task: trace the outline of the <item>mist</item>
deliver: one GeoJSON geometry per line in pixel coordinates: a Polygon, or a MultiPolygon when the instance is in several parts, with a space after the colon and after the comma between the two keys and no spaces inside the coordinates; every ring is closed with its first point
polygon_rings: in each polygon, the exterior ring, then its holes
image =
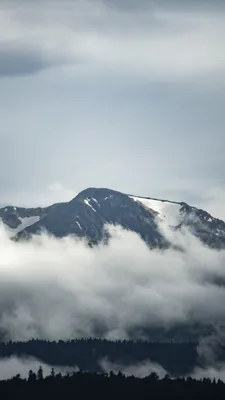
{"type": "Polygon", "coordinates": [[[103,358],[99,363],[101,367],[105,373],[110,373],[111,370],[115,373],[116,373],[120,372],[127,376],[134,376],[139,378],[143,378],[150,375],[152,373],[156,373],[162,380],[167,373],[167,371],[160,365],[151,361],[151,360],[147,359],[142,362],[134,364],[127,365],[123,365],[119,363],[112,362],[106,358],[103,358]]]}
{"type": "Polygon", "coordinates": [[[32,357],[20,357],[12,356],[12,357],[0,359],[0,379],[9,379],[18,374],[20,374],[21,378],[27,378],[29,370],[31,370],[36,373],[41,365],[43,372],[43,376],[50,375],[52,367],[56,373],[60,373],[64,374],[68,372],[77,371],[78,369],[75,365],[72,369],[72,367],[60,366],[55,366],[53,367],[49,365],[44,363],[37,359],[32,357]]]}
{"type": "MultiPolygon", "coordinates": [[[[156,373],[162,380],[166,375],[170,376],[171,380],[176,378],[172,376],[159,364],[155,363],[148,359],[144,360],[145,361],[139,363],[126,365],[109,361],[108,359],[104,359],[100,361],[101,367],[105,373],[109,373],[112,371],[117,374],[120,370],[125,376],[134,376],[140,378],[144,378],[148,376],[153,373],[156,373]]],[[[214,379],[218,380],[219,379],[225,382],[225,364],[204,367],[195,367],[188,376],[198,380],[208,378],[212,380],[214,379]]]]}
{"type": "MultiPolygon", "coordinates": [[[[198,380],[206,378],[219,380],[219,379],[225,382],[225,363],[220,361],[220,347],[224,345],[224,329],[218,329],[216,333],[205,337],[200,338],[197,348],[197,356],[198,366],[193,366],[192,371],[186,375],[180,375],[180,377],[191,377],[198,380]]],[[[115,373],[121,372],[127,376],[134,376],[140,378],[144,378],[155,372],[161,380],[167,375],[172,379],[178,378],[175,376],[171,375],[163,366],[149,359],[146,359],[140,362],[125,364],[127,363],[115,362],[111,362],[108,358],[104,358],[99,361],[99,364],[104,372],[109,373],[112,371],[115,373]]]]}

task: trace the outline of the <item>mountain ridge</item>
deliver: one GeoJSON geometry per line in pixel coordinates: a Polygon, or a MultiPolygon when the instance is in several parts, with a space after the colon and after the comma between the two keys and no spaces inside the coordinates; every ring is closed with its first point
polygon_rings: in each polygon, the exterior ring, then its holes
{"type": "Polygon", "coordinates": [[[77,196],[67,202],[61,203],[56,203],[47,207],[28,208],[8,206],[0,209],[0,218],[11,236],[17,240],[23,239],[27,239],[33,235],[41,233],[43,230],[57,237],[64,237],[69,235],[73,235],[80,238],[85,237],[93,244],[108,238],[108,234],[105,229],[105,224],[115,225],[119,225],[140,235],[143,240],[152,248],[167,248],[169,244],[166,238],[164,238],[158,227],[158,221],[164,221],[170,227],[176,229],[180,229],[184,226],[189,228],[191,232],[205,244],[216,249],[225,248],[225,222],[212,216],[204,210],[191,206],[184,202],[133,195],[106,188],[99,188],[91,187],[81,191],[77,196]]]}

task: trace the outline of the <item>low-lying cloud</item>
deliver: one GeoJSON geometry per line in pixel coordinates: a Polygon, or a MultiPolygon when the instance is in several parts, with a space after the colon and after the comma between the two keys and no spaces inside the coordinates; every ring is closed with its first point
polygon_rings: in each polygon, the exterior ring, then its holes
{"type": "Polygon", "coordinates": [[[56,373],[60,373],[64,374],[79,370],[76,366],[72,367],[60,366],[55,366],[53,367],[49,365],[44,363],[37,359],[32,357],[20,357],[12,356],[12,357],[0,359],[0,379],[9,379],[18,374],[20,374],[21,378],[28,378],[29,369],[36,373],[41,365],[43,372],[43,376],[50,375],[52,367],[56,373]]]}
{"type": "Polygon", "coordinates": [[[109,373],[112,371],[116,373],[120,372],[127,376],[134,376],[139,378],[143,378],[150,375],[152,373],[156,373],[159,377],[160,378],[164,378],[167,373],[167,372],[162,366],[157,363],[151,361],[151,360],[147,359],[139,363],[127,365],[125,365],[118,363],[112,362],[108,359],[104,357],[99,363],[101,367],[104,372],[109,373]]]}
{"type": "MultiPolygon", "coordinates": [[[[201,338],[197,347],[197,354],[198,366],[193,366],[192,371],[186,376],[196,379],[201,379],[205,378],[214,379],[220,379],[225,382],[225,363],[220,361],[220,346],[224,346],[224,341],[225,337],[224,333],[224,329],[219,329],[216,333],[205,337],[201,338]]],[[[127,376],[135,376],[140,378],[144,378],[155,372],[161,380],[163,378],[167,375],[172,379],[177,378],[169,373],[159,364],[149,359],[142,360],[141,362],[127,364],[119,362],[111,362],[108,358],[104,358],[99,361],[99,364],[104,372],[108,373],[112,370],[115,373],[121,372],[127,376]]]]}
{"type": "Polygon", "coordinates": [[[29,242],[12,242],[2,227],[0,233],[0,331],[4,338],[15,340],[24,340],[32,338],[59,339],[99,335],[110,339],[121,338],[128,338],[135,332],[136,337],[143,337],[143,330],[156,327],[170,328],[178,324],[187,324],[202,323],[214,326],[221,324],[225,317],[224,303],[225,299],[225,290],[223,284],[225,277],[224,263],[225,259],[225,251],[215,251],[204,246],[188,232],[170,232],[162,226],[163,233],[173,242],[183,248],[182,252],[171,249],[163,252],[157,250],[151,251],[138,235],[130,231],[125,231],[119,227],[110,228],[112,237],[108,246],[102,244],[91,249],[84,240],[75,239],[70,237],[59,239],[45,235],[33,237],[29,242]]]}
{"type": "MultiPolygon", "coordinates": [[[[122,372],[126,376],[134,376],[140,378],[144,378],[148,376],[153,373],[156,373],[161,380],[167,375],[172,379],[176,378],[172,376],[159,364],[155,363],[148,359],[145,360],[139,363],[133,364],[123,364],[112,362],[107,359],[103,359],[100,363],[101,368],[104,372],[109,373],[112,371],[117,374],[118,372],[122,372]]],[[[187,376],[196,379],[201,379],[205,378],[214,379],[220,379],[225,382],[225,363],[220,365],[211,366],[203,367],[195,367],[187,376]]]]}
{"type": "MultiPolygon", "coordinates": [[[[21,378],[28,378],[29,371],[31,370],[36,373],[41,365],[43,372],[43,376],[50,375],[52,368],[54,368],[54,372],[64,374],[71,373],[79,371],[79,369],[76,365],[72,367],[70,366],[53,366],[46,364],[39,360],[33,357],[22,357],[12,356],[10,357],[0,359],[0,380],[9,379],[19,374],[21,378]]],[[[99,364],[103,372],[108,373],[109,374],[112,370],[116,375],[120,372],[127,376],[134,376],[140,378],[144,378],[155,372],[162,380],[167,374],[172,379],[176,378],[172,376],[159,364],[154,362],[149,359],[143,360],[142,362],[131,364],[123,364],[110,361],[107,357],[99,361],[99,364]]],[[[225,364],[221,364],[219,365],[214,365],[202,367],[196,367],[187,375],[197,379],[209,378],[212,379],[220,379],[225,382],[225,364]]]]}

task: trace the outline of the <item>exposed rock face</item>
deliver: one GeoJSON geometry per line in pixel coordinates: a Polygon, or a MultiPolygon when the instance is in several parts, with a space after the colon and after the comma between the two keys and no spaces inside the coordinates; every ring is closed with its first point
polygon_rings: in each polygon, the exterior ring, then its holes
{"type": "Polygon", "coordinates": [[[192,233],[209,246],[218,249],[225,247],[225,223],[222,221],[213,217],[203,210],[198,209],[182,202],[181,203],[164,200],[145,198],[124,194],[120,192],[108,189],[99,188],[89,188],[79,193],[74,199],[69,202],[55,204],[45,208],[22,208],[10,206],[0,209],[0,217],[5,225],[10,231],[11,236],[15,236],[17,239],[30,237],[30,235],[39,233],[44,230],[57,237],[63,237],[69,235],[74,235],[78,237],[85,237],[92,243],[97,243],[102,239],[107,238],[107,233],[104,228],[105,224],[120,225],[125,229],[133,231],[139,234],[146,242],[151,247],[167,248],[169,244],[160,232],[157,225],[158,220],[162,220],[175,229],[179,229],[183,226],[188,226],[192,233]]]}

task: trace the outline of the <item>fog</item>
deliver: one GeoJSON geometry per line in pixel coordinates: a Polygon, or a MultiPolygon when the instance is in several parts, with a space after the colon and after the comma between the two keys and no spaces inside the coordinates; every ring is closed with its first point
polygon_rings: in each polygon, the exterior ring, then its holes
{"type": "MultiPolygon", "coordinates": [[[[20,373],[21,378],[27,378],[29,370],[31,370],[36,373],[41,365],[43,372],[43,376],[49,375],[51,372],[52,366],[45,364],[39,360],[31,357],[29,358],[12,356],[12,357],[0,359],[0,379],[9,379],[14,376],[20,373]]],[[[77,367],[75,365],[73,368],[64,366],[54,366],[55,373],[60,373],[64,374],[68,372],[77,371],[77,367]]]]}
{"type": "MultiPolygon", "coordinates": [[[[197,349],[198,361],[199,365],[194,367],[192,371],[186,376],[198,379],[208,378],[217,380],[220,379],[225,382],[225,363],[220,361],[219,362],[220,346],[224,346],[225,340],[224,330],[219,328],[216,333],[200,339],[197,349]]],[[[120,370],[125,376],[130,376],[132,375],[141,378],[148,376],[152,373],[156,373],[161,380],[165,375],[169,375],[172,380],[176,376],[171,376],[161,365],[149,359],[146,359],[138,363],[131,364],[123,364],[120,362],[112,362],[107,358],[102,358],[99,363],[103,371],[107,373],[111,371],[117,374],[120,370]]]]}
{"type": "Polygon", "coordinates": [[[119,363],[111,362],[106,358],[105,358],[100,361],[100,365],[104,372],[109,373],[112,371],[115,373],[122,372],[124,375],[129,376],[133,376],[131,375],[141,378],[143,378],[149,375],[154,372],[161,378],[165,378],[164,377],[167,373],[167,371],[160,365],[148,359],[147,359],[142,362],[136,364],[124,365],[123,365],[119,363]]]}
{"type": "MultiPolygon", "coordinates": [[[[156,373],[160,379],[164,379],[165,375],[169,375],[171,379],[176,378],[172,376],[159,364],[155,363],[148,359],[147,359],[142,362],[135,364],[127,365],[111,362],[107,359],[102,359],[100,364],[104,372],[108,373],[112,371],[117,374],[120,370],[125,376],[135,376],[140,378],[144,378],[148,376],[152,373],[156,373]]],[[[205,367],[196,367],[187,375],[197,379],[201,379],[205,378],[216,379],[216,380],[220,379],[225,382],[225,363],[220,365],[211,366],[205,367]]]]}

